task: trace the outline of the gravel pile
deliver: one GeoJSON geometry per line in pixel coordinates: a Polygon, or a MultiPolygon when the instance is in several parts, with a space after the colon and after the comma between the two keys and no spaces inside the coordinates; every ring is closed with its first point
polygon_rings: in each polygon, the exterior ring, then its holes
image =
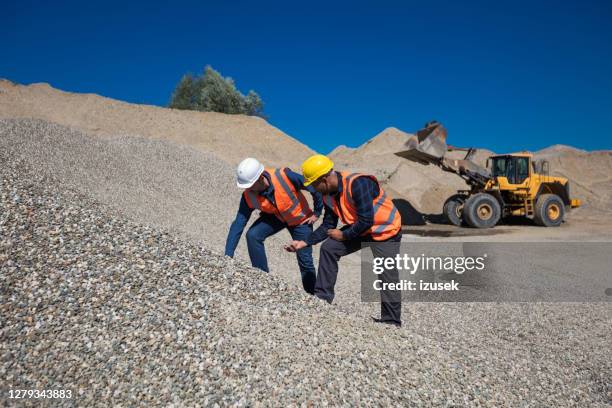
{"type": "Polygon", "coordinates": [[[211,155],[181,144],[124,135],[108,138],[92,137],[79,131],[41,120],[18,119],[14,120],[0,120],[0,146],[14,156],[21,158],[29,164],[35,172],[53,177],[65,188],[76,190],[112,207],[125,214],[146,224],[188,234],[208,245],[219,247],[219,241],[227,232],[227,220],[235,215],[241,192],[232,183],[235,177],[233,169],[226,163],[211,155]]]}
{"type": "MultiPolygon", "coordinates": [[[[375,314],[376,305],[354,303],[333,307],[305,295],[280,274],[265,274],[239,261],[230,260],[176,232],[135,222],[114,208],[99,202],[96,195],[41,170],[26,155],[35,153],[9,129],[23,129],[25,122],[13,122],[2,127],[0,151],[0,238],[1,349],[0,389],[71,389],[74,399],[45,401],[49,405],[82,406],[305,405],[514,406],[609,406],[612,398],[609,336],[612,322],[609,304],[575,305],[405,304],[406,327],[399,329],[369,323],[367,313],[375,314]]],[[[54,128],[34,121],[27,125],[32,131],[54,128]]],[[[91,163],[97,163],[97,150],[91,149],[91,163]]],[[[70,153],[60,164],[69,166],[70,153]]]]}
{"type": "Polygon", "coordinates": [[[71,389],[74,401],[61,401],[67,405],[128,405],[136,403],[147,405],[234,404],[245,405],[257,402],[292,401],[298,403],[355,403],[360,400],[386,402],[414,400],[431,401],[462,400],[465,392],[440,385],[458,381],[465,376],[437,346],[423,343],[396,329],[366,325],[292,288],[283,281],[159,231],[113,216],[112,211],[71,190],[58,191],[55,181],[28,170],[26,165],[0,150],[2,164],[1,211],[2,365],[2,389],[71,389]],[[404,352],[395,356],[389,352],[403,339],[408,340],[404,352]],[[385,374],[387,370],[397,371],[398,378],[385,374]]]}
{"type": "MultiPolygon", "coordinates": [[[[178,143],[124,135],[103,138],[90,136],[79,131],[41,120],[23,119],[0,119],[0,148],[6,149],[11,155],[22,158],[35,172],[54,177],[60,184],[61,188],[73,189],[90,197],[143,224],[171,231],[216,251],[223,251],[229,226],[237,211],[241,192],[235,185],[235,169],[213,155],[178,143]]],[[[271,270],[289,277],[296,286],[301,285],[294,255],[281,250],[291,237],[284,231],[269,239],[268,249],[271,270]]],[[[241,259],[248,260],[245,240],[241,239],[236,255],[241,259]]],[[[257,218],[254,214],[251,223],[257,218]]]]}

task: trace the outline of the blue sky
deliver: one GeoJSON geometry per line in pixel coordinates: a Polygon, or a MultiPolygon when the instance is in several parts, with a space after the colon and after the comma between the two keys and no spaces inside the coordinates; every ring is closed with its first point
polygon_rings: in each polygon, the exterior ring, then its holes
{"type": "Polygon", "coordinates": [[[508,1],[244,2],[114,2],[46,2],[10,1],[2,7],[0,76],[20,83],[47,82],[55,87],[73,92],[91,92],[130,102],[165,105],[177,81],[186,72],[200,73],[206,63],[235,80],[243,93],[253,88],[264,98],[269,122],[323,154],[340,144],[357,146],[390,125],[411,132],[432,118],[444,122],[449,131],[449,142],[454,145],[487,147],[498,152],[525,149],[535,150],[558,142],[586,149],[612,149],[612,0],[597,1],[508,1]]]}

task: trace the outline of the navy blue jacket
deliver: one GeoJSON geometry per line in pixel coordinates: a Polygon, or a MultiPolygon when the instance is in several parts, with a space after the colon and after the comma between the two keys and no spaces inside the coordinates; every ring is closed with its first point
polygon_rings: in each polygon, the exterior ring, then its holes
{"type": "MultiPolygon", "coordinates": [[[[243,231],[249,220],[251,215],[254,210],[249,207],[243,195],[241,199],[237,215],[230,228],[226,242],[225,251],[225,255],[233,257],[235,251],[243,231]]],[[[285,172],[288,178],[297,190],[305,190],[311,193],[313,199],[314,213],[316,216],[320,216],[323,210],[323,202],[321,194],[317,192],[312,186],[304,187],[305,180],[303,176],[294,172],[287,168],[285,172]]],[[[275,204],[274,188],[271,182],[269,187],[259,194],[275,204]]],[[[270,182],[270,176],[265,170],[263,174],[270,182]]]]}
{"type": "MultiPolygon", "coordinates": [[[[343,231],[344,240],[351,240],[357,238],[372,226],[374,221],[373,206],[373,201],[379,194],[380,190],[378,185],[372,178],[359,176],[351,183],[351,196],[355,204],[357,213],[358,220],[343,231]]],[[[333,211],[333,209],[325,205],[325,212],[322,224],[310,235],[306,242],[309,245],[315,245],[327,238],[327,230],[337,228],[338,221],[338,217],[333,211]]],[[[333,197],[337,204],[344,188],[342,178],[338,175],[338,191],[333,197]]]]}

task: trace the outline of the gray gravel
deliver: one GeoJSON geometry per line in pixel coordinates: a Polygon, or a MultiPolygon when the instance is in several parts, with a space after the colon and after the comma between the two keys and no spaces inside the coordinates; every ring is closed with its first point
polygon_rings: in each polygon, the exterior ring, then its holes
{"type": "MultiPolygon", "coordinates": [[[[61,160],[53,159],[57,168],[44,164],[52,154],[35,153],[41,137],[58,148],[73,134],[63,128],[37,121],[1,121],[0,126],[0,229],[1,349],[0,387],[5,397],[7,388],[72,389],[73,401],[45,401],[48,405],[108,406],[285,405],[534,406],[609,406],[612,399],[610,351],[611,307],[607,304],[524,305],[520,304],[405,304],[405,328],[382,327],[368,322],[368,314],[375,315],[377,306],[350,301],[332,307],[303,294],[283,273],[264,274],[239,261],[230,260],[175,226],[172,230],[135,221],[134,211],[119,211],[101,196],[94,169],[106,142],[80,139],[83,151],[73,157],[68,144],[61,160]],[[80,172],[66,169],[81,169],[87,182],[76,182],[80,172]],[[75,158],[89,155],[89,163],[75,158]]],[[[127,147],[114,152],[127,157],[112,163],[132,163],[132,151],[147,141],[121,137],[127,147]]],[[[106,187],[115,192],[113,184],[125,170],[118,169],[106,187]]],[[[226,225],[214,226],[216,219],[208,217],[206,225],[225,231],[226,225]]],[[[30,400],[34,406],[45,402],[30,400]]],[[[171,166],[194,166],[186,163],[171,166]]]]}
{"type": "Polygon", "coordinates": [[[229,165],[213,156],[180,144],[150,139],[120,135],[110,138],[92,137],[76,130],[40,120],[0,120],[0,145],[12,155],[22,158],[38,173],[53,176],[63,188],[70,188],[85,194],[100,202],[108,204],[120,212],[149,225],[186,233],[210,245],[219,245],[218,238],[227,232],[227,220],[236,213],[240,190],[230,183],[234,178],[234,172],[229,165]]]}
{"type": "MultiPolygon", "coordinates": [[[[62,188],[69,188],[82,193],[145,225],[166,229],[214,250],[223,251],[229,226],[237,212],[241,191],[235,186],[235,170],[225,162],[212,155],[181,144],[130,135],[116,135],[112,137],[92,137],[77,130],[40,120],[17,119],[13,120],[0,120],[0,148],[6,149],[11,155],[22,158],[35,172],[55,177],[62,188]]],[[[269,264],[273,272],[286,275],[295,286],[302,286],[294,255],[284,252],[281,247],[291,238],[285,230],[268,240],[269,264]]],[[[245,240],[242,238],[236,253],[237,258],[248,260],[245,240]]]]}

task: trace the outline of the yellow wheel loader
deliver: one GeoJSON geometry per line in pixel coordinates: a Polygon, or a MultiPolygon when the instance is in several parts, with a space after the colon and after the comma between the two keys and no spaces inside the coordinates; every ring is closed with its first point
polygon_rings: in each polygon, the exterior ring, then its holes
{"type": "Polygon", "coordinates": [[[558,226],[563,222],[566,212],[581,205],[580,200],[571,198],[568,179],[563,177],[554,177],[549,175],[549,163],[543,160],[535,161],[532,154],[526,153],[495,155],[488,158],[486,168],[476,165],[471,159],[477,150],[470,148],[456,148],[446,144],[447,132],[440,123],[433,121],[426,124],[424,128],[418,131],[415,137],[408,140],[405,150],[395,153],[399,156],[424,165],[436,165],[445,171],[457,174],[465,180],[469,188],[458,192],[447,199],[443,206],[443,212],[449,223],[459,226],[464,225],[477,228],[489,228],[494,226],[503,218],[514,216],[522,216],[533,220],[536,224],[547,227],[558,226]],[[464,159],[452,159],[446,156],[448,151],[467,151],[464,159]]]}

